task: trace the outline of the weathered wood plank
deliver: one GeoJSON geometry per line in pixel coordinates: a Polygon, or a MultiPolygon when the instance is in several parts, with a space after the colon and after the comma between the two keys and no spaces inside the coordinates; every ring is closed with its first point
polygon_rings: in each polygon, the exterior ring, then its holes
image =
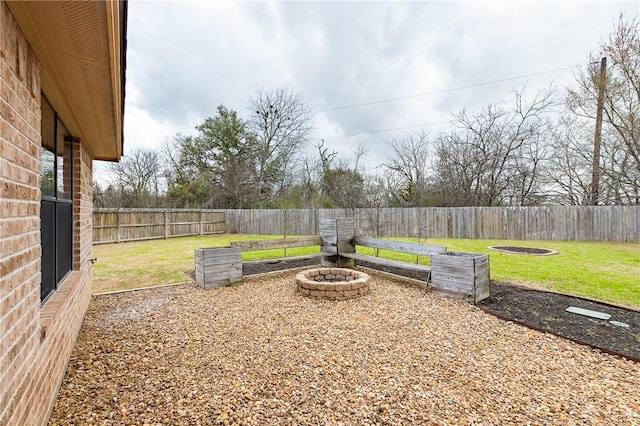
{"type": "Polygon", "coordinates": [[[488,286],[479,291],[477,290],[475,295],[475,299],[474,302],[476,303],[490,297],[490,290],[488,286]]]}
{"type": "Polygon", "coordinates": [[[478,264],[482,267],[488,265],[488,255],[474,254],[470,254],[464,253],[464,255],[457,253],[450,252],[446,254],[436,254],[432,256],[432,260],[437,259],[436,261],[441,264],[446,265],[461,267],[467,266],[473,268],[473,265],[478,264]]]}
{"type": "Polygon", "coordinates": [[[234,270],[241,269],[242,266],[241,262],[227,262],[227,263],[204,265],[201,269],[204,274],[220,274],[228,272],[234,270]]]}
{"type": "Polygon", "coordinates": [[[363,246],[394,251],[405,252],[420,255],[429,256],[446,252],[446,247],[425,245],[421,244],[387,240],[376,239],[358,236],[353,238],[353,244],[363,246]]]}
{"type": "Polygon", "coordinates": [[[355,245],[354,245],[349,241],[339,241],[336,246],[339,254],[348,253],[354,253],[356,250],[355,245]]]}
{"type": "Polygon", "coordinates": [[[455,274],[468,276],[473,277],[475,273],[473,265],[469,266],[466,265],[462,266],[454,265],[438,264],[437,269],[438,273],[447,274],[455,274]]]}
{"type": "Polygon", "coordinates": [[[460,274],[444,273],[439,270],[432,270],[432,281],[435,283],[451,283],[462,286],[472,289],[475,283],[473,276],[466,275],[460,274]]]}
{"type": "Polygon", "coordinates": [[[302,237],[298,238],[292,238],[272,240],[239,241],[235,241],[231,242],[231,247],[242,249],[244,251],[255,251],[273,249],[286,248],[303,247],[321,245],[323,240],[319,237],[302,237]]]}
{"type": "Polygon", "coordinates": [[[433,294],[443,297],[451,298],[471,302],[473,302],[473,296],[468,294],[462,293],[457,291],[444,289],[430,286],[429,291],[433,294]]]}
{"type": "Polygon", "coordinates": [[[454,291],[470,295],[473,294],[473,287],[458,282],[450,281],[446,281],[438,280],[432,275],[431,285],[435,288],[440,288],[445,289],[450,291],[454,291]]]}
{"type": "Polygon", "coordinates": [[[443,289],[449,292],[458,292],[470,296],[470,300],[477,302],[487,297],[489,293],[489,262],[488,255],[482,254],[451,252],[445,254],[432,256],[432,288],[443,289]]]}
{"type": "Polygon", "coordinates": [[[205,266],[212,266],[222,264],[226,264],[235,260],[239,256],[236,254],[222,254],[224,255],[209,256],[205,255],[205,256],[198,259],[198,264],[205,266]]]}
{"type": "Polygon", "coordinates": [[[357,263],[358,259],[360,261],[367,262],[375,264],[397,268],[420,271],[429,271],[431,268],[427,265],[415,264],[392,260],[371,256],[354,253],[345,253],[340,256],[356,260],[357,263]]]}
{"type": "Polygon", "coordinates": [[[323,245],[321,251],[322,249],[321,254],[325,256],[334,256],[338,254],[338,250],[337,246],[333,245],[323,245]]]}

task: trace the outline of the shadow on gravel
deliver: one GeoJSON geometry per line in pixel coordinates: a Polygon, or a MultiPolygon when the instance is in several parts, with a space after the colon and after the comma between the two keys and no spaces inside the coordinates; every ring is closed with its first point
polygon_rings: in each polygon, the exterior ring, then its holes
{"type": "Polygon", "coordinates": [[[640,362],[640,312],[607,304],[560,294],[534,290],[512,285],[491,282],[491,297],[477,304],[480,308],[503,319],[510,320],[541,331],[547,332],[618,355],[640,362]],[[610,314],[612,320],[628,324],[629,329],[614,325],[607,321],[566,312],[568,306],[577,307],[610,314]]]}

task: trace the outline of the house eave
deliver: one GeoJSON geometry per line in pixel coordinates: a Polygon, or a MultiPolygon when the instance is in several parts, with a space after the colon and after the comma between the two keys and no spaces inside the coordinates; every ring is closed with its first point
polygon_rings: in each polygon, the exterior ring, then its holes
{"type": "Polygon", "coordinates": [[[39,61],[42,67],[41,87],[43,92],[71,133],[82,140],[95,159],[116,161],[121,158],[123,147],[123,127],[127,5],[125,1],[112,0],[104,1],[63,2],[57,1],[7,1],[9,8],[39,61]]]}

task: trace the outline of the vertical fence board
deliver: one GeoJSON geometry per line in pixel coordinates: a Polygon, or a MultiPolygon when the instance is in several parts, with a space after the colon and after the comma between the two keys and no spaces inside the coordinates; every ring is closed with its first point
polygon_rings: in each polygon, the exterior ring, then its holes
{"type": "Polygon", "coordinates": [[[271,235],[318,235],[320,222],[325,219],[353,218],[358,235],[373,237],[400,237],[490,239],[625,242],[640,242],[640,206],[537,206],[529,207],[406,208],[316,209],[195,210],[133,209],[96,209],[93,214],[93,243],[98,243],[157,238],[172,237],[183,235],[204,235],[224,232],[242,234],[271,235]]]}
{"type": "Polygon", "coordinates": [[[93,244],[168,238],[185,235],[205,235],[225,232],[225,212],[220,210],[153,209],[95,209],[93,213],[93,244]]]}

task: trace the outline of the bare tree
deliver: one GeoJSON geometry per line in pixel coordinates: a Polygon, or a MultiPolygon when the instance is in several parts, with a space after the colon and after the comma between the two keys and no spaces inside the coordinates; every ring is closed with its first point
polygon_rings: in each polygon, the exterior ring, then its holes
{"type": "MultiPolygon", "coordinates": [[[[636,18],[628,23],[621,14],[609,39],[600,48],[612,63],[606,70],[603,123],[602,152],[601,161],[598,165],[602,177],[601,188],[594,191],[601,195],[599,204],[636,203],[640,200],[640,66],[640,24],[636,18]]],[[[580,68],[576,75],[577,87],[569,90],[567,101],[568,109],[592,129],[595,124],[598,89],[600,84],[599,70],[597,58],[590,54],[587,65],[580,68]]]]}
{"type": "MultiPolygon", "coordinates": [[[[365,183],[365,188],[364,192],[366,201],[367,208],[358,210],[364,216],[364,220],[361,224],[362,232],[366,235],[379,238],[385,234],[390,224],[390,220],[389,213],[384,209],[391,204],[394,191],[396,187],[389,178],[389,174],[381,173],[366,176],[365,183]]],[[[379,250],[375,249],[375,255],[378,256],[379,250]]]]}
{"type": "Polygon", "coordinates": [[[454,119],[455,128],[439,136],[436,141],[436,154],[437,160],[435,186],[440,192],[440,204],[455,206],[490,206],[510,204],[532,204],[540,202],[539,195],[542,188],[542,166],[549,153],[548,146],[552,125],[548,115],[554,104],[553,89],[538,92],[529,100],[524,96],[525,90],[516,91],[511,109],[503,104],[490,104],[480,112],[473,114],[463,110],[454,119]]]}
{"type": "Polygon", "coordinates": [[[255,98],[251,98],[248,105],[251,115],[248,121],[248,129],[256,137],[256,179],[255,188],[259,202],[262,203],[284,189],[289,179],[293,160],[297,158],[301,148],[308,138],[311,130],[312,112],[304,103],[301,94],[296,94],[286,87],[267,92],[259,92],[255,98]]]}
{"type": "Polygon", "coordinates": [[[129,154],[123,157],[120,162],[109,164],[109,169],[113,176],[114,184],[120,191],[122,195],[124,207],[151,207],[156,205],[161,190],[160,186],[161,168],[160,158],[155,150],[144,148],[136,148],[129,154]]]}
{"type": "Polygon", "coordinates": [[[389,144],[392,151],[392,157],[383,164],[383,167],[394,177],[397,184],[395,195],[400,205],[407,206],[422,206],[426,203],[428,171],[429,165],[429,148],[428,133],[423,130],[416,133],[411,133],[400,139],[393,139],[389,144]]]}
{"type": "Polygon", "coordinates": [[[299,205],[304,208],[317,208],[321,206],[321,200],[322,196],[321,192],[322,186],[322,181],[324,174],[323,167],[320,162],[317,161],[315,157],[309,156],[301,162],[298,174],[299,178],[298,183],[298,189],[295,196],[293,198],[298,201],[299,205]]]}
{"type": "Polygon", "coordinates": [[[577,120],[574,116],[563,114],[553,136],[552,150],[546,171],[548,184],[547,191],[551,202],[563,205],[584,205],[589,202],[591,179],[591,168],[592,154],[591,139],[593,135],[592,129],[581,120],[577,120]]]}

